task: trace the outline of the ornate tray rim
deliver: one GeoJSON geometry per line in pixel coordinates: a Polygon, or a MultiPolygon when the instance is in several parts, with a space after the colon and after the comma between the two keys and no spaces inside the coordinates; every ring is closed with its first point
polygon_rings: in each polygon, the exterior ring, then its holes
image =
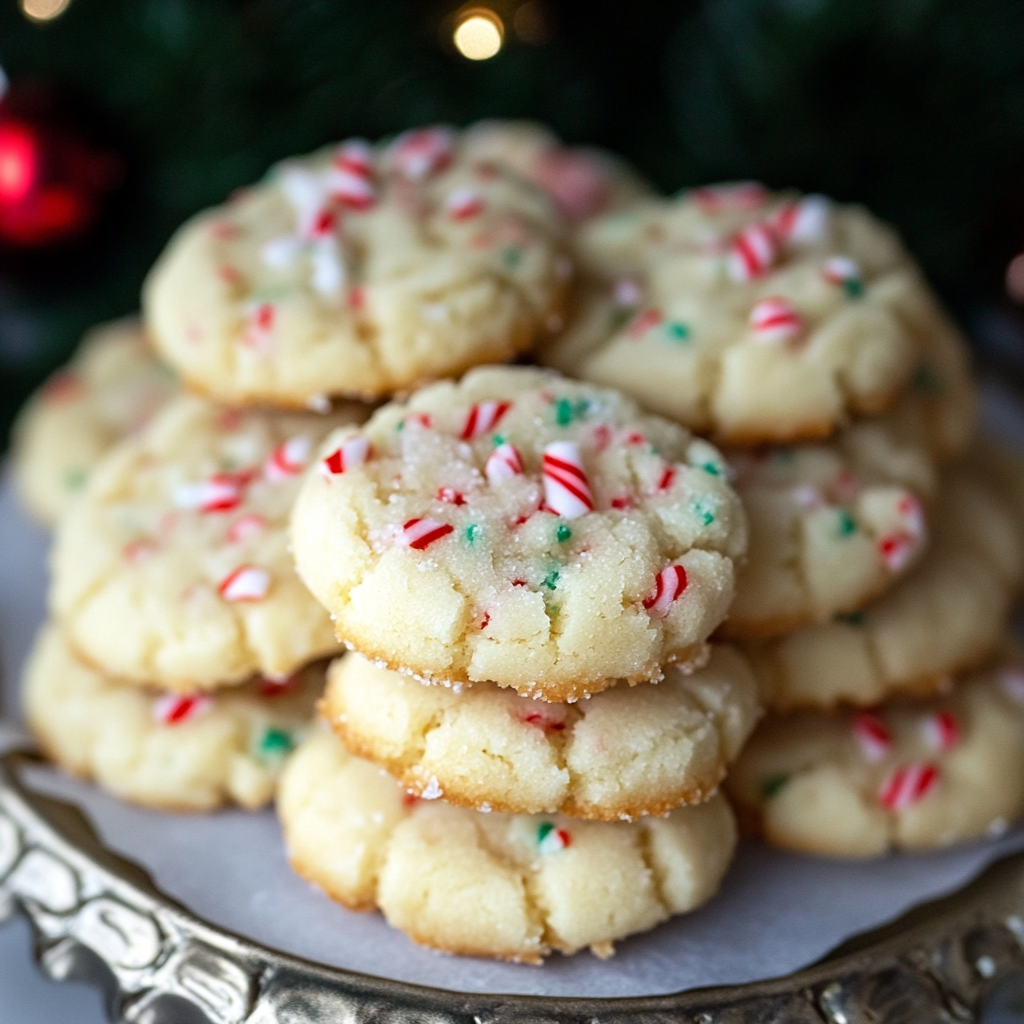
{"type": "Polygon", "coordinates": [[[690,1021],[694,1024],[800,1024],[979,1020],[985,1002],[1024,976],[1024,852],[997,861],[960,891],[909,911],[895,922],[853,938],[814,965],[788,976],[743,985],[691,990],[669,995],[618,999],[548,997],[452,992],[321,965],[273,950],[213,926],[162,894],[142,868],[106,850],[80,809],[26,789],[19,777],[21,769],[40,760],[30,749],[14,749],[0,757],[0,923],[20,909],[33,927],[37,963],[54,980],[82,980],[104,988],[112,1020],[145,1024],[303,1024],[315,1021],[445,1024],[531,1024],[543,1021],[577,1024],[690,1021]]]}

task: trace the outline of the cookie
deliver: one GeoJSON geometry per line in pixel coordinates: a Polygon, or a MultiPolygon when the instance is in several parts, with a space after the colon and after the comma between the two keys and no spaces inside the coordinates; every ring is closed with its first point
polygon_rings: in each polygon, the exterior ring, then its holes
{"type": "Polygon", "coordinates": [[[253,810],[271,801],[284,758],[307,731],[323,684],[324,664],[308,666],[286,682],[256,680],[218,692],[215,696],[195,694],[185,696],[144,688],[100,674],[76,657],[59,625],[49,624],[40,631],[26,668],[22,695],[24,710],[33,731],[49,757],[67,770],[93,779],[103,788],[121,798],[149,806],[178,811],[208,811],[231,801],[253,810]]]}
{"type": "Polygon", "coordinates": [[[578,224],[604,214],[621,211],[654,194],[654,189],[621,159],[606,151],[591,147],[565,146],[547,127],[528,121],[484,120],[469,127],[463,137],[465,157],[473,161],[499,164],[524,177],[545,192],[568,223],[578,224]]]}
{"type": "Polygon", "coordinates": [[[442,795],[447,802],[476,809],[518,813],[547,812],[607,821],[666,813],[683,804],[701,803],[714,793],[761,714],[754,677],[742,657],[728,646],[716,645],[707,666],[689,675],[670,667],[662,683],[636,688],[614,687],[576,704],[547,704],[483,683],[459,694],[377,667],[356,654],[345,657],[332,666],[321,712],[350,751],[382,765],[412,793],[442,795]]]}
{"type": "Polygon", "coordinates": [[[733,595],[733,564],[746,547],[744,514],[716,450],[678,426],[642,413],[620,394],[531,368],[479,367],[457,383],[441,383],[379,410],[365,427],[338,431],[323,445],[317,471],[309,473],[293,513],[292,540],[298,573],[332,614],[340,638],[371,659],[430,681],[452,684],[488,681],[552,701],[573,700],[625,680],[632,683],[657,679],[668,662],[693,667],[706,657],[706,638],[724,616],[733,595]]]}
{"type": "Polygon", "coordinates": [[[351,406],[331,416],[234,411],[185,394],[169,404],[141,435],[118,445],[94,470],[90,483],[59,525],[52,557],[51,607],[80,656],[110,675],[187,693],[243,680],[254,673],[283,678],[310,660],[337,651],[329,617],[296,576],[287,541],[287,519],[307,462],[328,430],[363,417],[363,407],[351,406]]]}
{"type": "Polygon", "coordinates": [[[927,543],[927,517],[922,497],[914,488],[902,485],[901,475],[934,483],[934,464],[927,450],[899,444],[899,438],[874,424],[873,436],[862,444],[846,443],[845,431],[829,442],[766,447],[756,452],[735,450],[724,453],[734,474],[732,481],[751,525],[748,556],[736,576],[736,593],[721,635],[737,638],[768,638],[827,620],[839,613],[855,611],[891,588],[918,561],[927,543]],[[880,441],[883,451],[862,452],[873,441],[880,441]],[[896,455],[887,465],[885,457],[889,452],[896,455]]]}
{"type": "Polygon", "coordinates": [[[148,327],[159,350],[191,386],[230,403],[270,402],[280,405],[318,405],[329,395],[377,397],[461,372],[474,365],[509,360],[561,322],[563,294],[572,272],[558,215],[541,191],[496,165],[466,159],[458,135],[441,127],[408,132],[386,147],[353,140],[278,165],[263,182],[189,221],[174,237],[146,281],[143,303],[148,327]]]}
{"type": "Polygon", "coordinates": [[[727,786],[745,825],[776,845],[810,853],[842,857],[871,857],[893,850],[927,850],[1002,832],[1024,812],[1024,670],[1016,659],[959,680],[950,693],[927,700],[900,700],[874,710],[833,715],[808,711],[786,716],[770,715],[759,728],[729,775],[727,786]]]}
{"type": "Polygon", "coordinates": [[[536,963],[554,949],[568,954],[588,946],[601,957],[611,955],[614,941],[651,928],[672,915],[694,909],[714,895],[733,853],[736,836],[734,818],[720,794],[704,804],[678,809],[665,818],[644,818],[636,822],[589,822],[557,816],[488,814],[412,797],[381,769],[352,755],[327,731],[317,731],[306,740],[284,768],[277,804],[293,869],[351,910],[381,909],[389,923],[422,944],[453,953],[536,963]]]}
{"type": "Polygon", "coordinates": [[[840,702],[869,707],[901,691],[931,692],[945,684],[950,674],[984,662],[997,644],[1014,596],[1024,581],[1024,510],[991,475],[961,469],[951,472],[933,510],[934,541],[920,565],[886,595],[858,613],[800,630],[761,644],[744,644],[762,688],[762,697],[767,707],[782,711],[803,707],[829,708],[840,702]]]}
{"type": "Polygon", "coordinates": [[[18,496],[31,515],[47,525],[53,525],[63,513],[72,497],[80,492],[95,464],[118,440],[139,431],[179,388],[173,374],[157,360],[146,344],[138,320],[128,319],[105,324],[87,333],[72,362],[52,375],[28,402],[16,421],[13,434],[13,470],[18,496]]]}
{"type": "Polygon", "coordinates": [[[933,332],[947,336],[950,344],[963,345],[894,234],[860,208],[840,206],[822,197],[773,194],[752,185],[693,190],[677,199],[645,202],[623,214],[600,218],[578,232],[577,247],[594,280],[581,289],[580,307],[566,333],[541,347],[540,361],[595,383],[619,387],[654,411],[734,445],[826,437],[852,415],[875,415],[889,408],[912,382],[919,347],[933,332]]]}

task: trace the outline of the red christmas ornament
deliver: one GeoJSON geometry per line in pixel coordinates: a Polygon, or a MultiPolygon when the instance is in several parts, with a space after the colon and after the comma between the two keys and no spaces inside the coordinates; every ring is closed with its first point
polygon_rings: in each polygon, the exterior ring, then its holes
{"type": "Polygon", "coordinates": [[[98,220],[109,195],[119,187],[125,174],[121,156],[89,139],[86,132],[51,92],[15,85],[0,98],[0,248],[41,249],[73,241],[88,231],[98,220]]]}

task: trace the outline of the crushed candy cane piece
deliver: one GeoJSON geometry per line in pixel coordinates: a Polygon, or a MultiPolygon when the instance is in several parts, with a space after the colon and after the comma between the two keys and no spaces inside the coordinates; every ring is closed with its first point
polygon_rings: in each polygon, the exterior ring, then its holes
{"type": "Polygon", "coordinates": [[[152,710],[154,721],[160,725],[169,726],[179,725],[198,717],[212,709],[214,703],[210,697],[203,695],[197,695],[185,696],[173,694],[165,694],[155,699],[152,710]]]}
{"type": "Polygon", "coordinates": [[[492,486],[519,475],[523,474],[523,464],[521,456],[517,448],[508,442],[499,445],[489,456],[485,465],[485,474],[488,481],[492,486]]]}
{"type": "Polygon", "coordinates": [[[218,592],[228,601],[237,602],[262,600],[269,591],[271,580],[270,574],[264,569],[253,565],[243,565],[234,570],[221,580],[218,586],[218,592]]]}
{"type": "Polygon", "coordinates": [[[851,727],[857,742],[865,759],[873,764],[882,760],[891,750],[893,743],[893,738],[889,729],[879,716],[868,712],[858,712],[852,718],[851,727]]]}
{"type": "Polygon", "coordinates": [[[241,516],[229,527],[226,536],[229,543],[236,544],[245,542],[261,534],[266,530],[267,522],[263,517],[254,513],[248,513],[241,516]]]}
{"type": "Polygon", "coordinates": [[[955,716],[949,711],[937,711],[928,715],[922,722],[921,728],[924,741],[934,751],[943,752],[955,748],[961,741],[961,731],[959,723],[955,716]]]}
{"type": "Polygon", "coordinates": [[[511,402],[484,401],[473,405],[467,414],[460,436],[462,440],[473,440],[493,430],[511,407],[511,402]]]}
{"type": "Polygon", "coordinates": [[[556,828],[552,822],[544,822],[539,825],[537,832],[537,841],[539,852],[543,855],[553,854],[565,849],[571,845],[571,837],[568,831],[556,828]]]}
{"type": "Polygon", "coordinates": [[[823,238],[828,227],[831,211],[831,202],[824,196],[811,194],[802,197],[795,202],[786,204],[777,211],[770,220],[770,227],[780,241],[797,245],[817,241],[823,238]]]}
{"type": "Polygon", "coordinates": [[[451,525],[430,518],[418,517],[406,521],[402,527],[402,540],[405,545],[415,550],[423,550],[452,533],[454,529],[451,525]]]}
{"type": "Polygon", "coordinates": [[[360,435],[347,440],[337,449],[320,461],[320,473],[326,477],[338,475],[362,465],[368,460],[371,454],[370,444],[367,438],[360,435]]]}
{"type": "Polygon", "coordinates": [[[774,265],[777,261],[779,254],[776,236],[768,225],[759,223],[750,226],[737,234],[731,241],[726,259],[726,271],[731,280],[740,283],[752,281],[764,276],[774,265]]]}
{"type": "Polygon", "coordinates": [[[940,778],[938,769],[930,763],[916,762],[896,768],[884,782],[878,794],[879,803],[887,809],[898,812],[906,810],[922,800],[931,793],[938,784],[940,778]]]}
{"type": "Polygon", "coordinates": [[[440,126],[409,130],[398,136],[389,148],[388,154],[399,172],[408,179],[415,181],[421,180],[444,169],[450,164],[455,149],[455,138],[453,130],[440,126]]]}
{"type": "Polygon", "coordinates": [[[542,468],[546,508],[567,519],[572,519],[594,510],[594,504],[589,483],[577,444],[567,441],[558,441],[547,444],[543,451],[542,468]]]}
{"type": "Polygon", "coordinates": [[[803,331],[803,321],[797,312],[786,299],[774,297],[760,300],[753,307],[749,321],[755,340],[761,343],[772,343],[791,340],[803,331]]]}
{"type": "Polygon", "coordinates": [[[688,583],[686,571],[682,565],[669,565],[656,575],[654,587],[648,597],[644,599],[643,604],[653,618],[663,618],[668,615],[672,605],[685,591],[688,583]]]}
{"type": "Polygon", "coordinates": [[[448,197],[446,204],[447,209],[452,219],[456,221],[465,221],[477,216],[484,210],[484,202],[475,190],[467,188],[460,188],[452,192],[448,197]]]}
{"type": "Polygon", "coordinates": [[[310,453],[311,443],[308,437],[300,435],[289,439],[277,446],[264,465],[264,475],[270,482],[280,482],[300,474],[304,469],[310,453]]]}
{"type": "Polygon", "coordinates": [[[172,503],[179,509],[197,510],[206,513],[225,512],[237,508],[243,500],[246,478],[237,474],[217,474],[204,481],[179,484],[172,491],[172,503]]]}

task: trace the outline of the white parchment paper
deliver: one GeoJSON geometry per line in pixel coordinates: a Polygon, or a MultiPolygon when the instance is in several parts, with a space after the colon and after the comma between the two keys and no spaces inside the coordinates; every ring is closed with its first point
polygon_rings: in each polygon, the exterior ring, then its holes
{"type": "MultiPolygon", "coordinates": [[[[145,866],[161,889],[204,919],[277,949],[332,965],[450,989],[509,993],[619,997],[668,993],[698,986],[745,982],[788,973],[812,962],[852,935],[891,920],[915,904],[959,888],[994,858],[1024,847],[1024,830],[1018,829],[999,840],[924,856],[897,856],[866,863],[847,863],[801,857],[752,843],[743,844],[718,897],[702,910],[619,944],[614,958],[603,962],[586,953],[570,958],[555,955],[541,968],[441,956],[415,946],[376,915],[353,914],[337,906],[289,872],[274,814],[231,811],[208,816],[167,815],[125,806],[82,783],[45,769],[32,775],[33,785],[82,806],[110,848],[145,866]]],[[[17,718],[16,689],[22,661],[44,610],[46,534],[24,521],[5,482],[0,487],[0,640],[7,716],[17,718]]],[[[1024,414],[1008,394],[992,389],[986,393],[986,418],[996,432],[1024,444],[1024,414]]]]}

